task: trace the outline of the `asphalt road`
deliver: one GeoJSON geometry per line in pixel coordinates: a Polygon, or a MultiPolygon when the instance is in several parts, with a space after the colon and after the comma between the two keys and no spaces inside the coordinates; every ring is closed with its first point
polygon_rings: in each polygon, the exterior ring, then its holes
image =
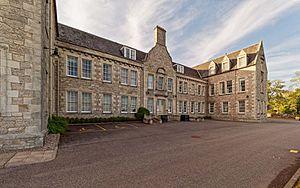
{"type": "Polygon", "coordinates": [[[144,127],[138,125],[118,130],[91,133],[75,134],[62,138],[57,158],[53,161],[47,163],[30,165],[0,170],[0,187],[135,187],[220,187],[224,188],[245,187],[267,187],[277,176],[281,172],[290,165],[294,163],[299,154],[290,153],[289,149],[300,149],[300,123],[282,121],[257,124],[253,123],[247,123],[212,121],[203,122],[171,123],[160,125],[148,125],[144,127]]]}

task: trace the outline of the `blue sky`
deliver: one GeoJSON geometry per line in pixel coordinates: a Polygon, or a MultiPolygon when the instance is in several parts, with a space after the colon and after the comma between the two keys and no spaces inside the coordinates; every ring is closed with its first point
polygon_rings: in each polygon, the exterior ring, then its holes
{"type": "Polygon", "coordinates": [[[167,45],[170,53],[174,61],[189,66],[193,66],[222,55],[226,53],[240,49],[263,40],[269,73],[269,79],[281,79],[287,81],[292,77],[295,71],[300,71],[300,0],[188,0],[78,0],[62,0],[57,2],[59,22],[97,35],[141,50],[147,52],[153,47],[153,28],[157,25],[164,27],[167,31],[167,45]]]}

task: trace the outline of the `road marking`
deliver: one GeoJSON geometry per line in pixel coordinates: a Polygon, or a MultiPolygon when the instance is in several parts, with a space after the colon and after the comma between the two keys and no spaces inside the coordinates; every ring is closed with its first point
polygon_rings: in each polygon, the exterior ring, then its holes
{"type": "Polygon", "coordinates": [[[291,149],[290,152],[291,153],[298,153],[300,151],[291,149]]]}
{"type": "Polygon", "coordinates": [[[103,130],[104,131],[106,131],[106,129],[101,126],[97,125],[94,125],[97,127],[103,130]]]}

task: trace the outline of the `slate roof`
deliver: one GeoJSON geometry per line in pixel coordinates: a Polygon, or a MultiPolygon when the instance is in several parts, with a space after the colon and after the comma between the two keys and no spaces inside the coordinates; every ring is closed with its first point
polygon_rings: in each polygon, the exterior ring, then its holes
{"type": "Polygon", "coordinates": [[[216,65],[216,74],[218,74],[222,73],[222,72],[221,68],[224,57],[228,56],[230,63],[230,70],[238,69],[237,68],[237,58],[241,51],[244,50],[247,55],[247,66],[250,66],[255,64],[255,59],[258,54],[260,45],[262,43],[258,43],[253,45],[252,45],[243,49],[227,54],[223,56],[218,57],[207,62],[193,67],[193,69],[197,69],[200,74],[202,78],[208,77],[209,75],[209,71],[208,71],[210,63],[213,61],[216,65]]]}
{"type": "Polygon", "coordinates": [[[195,78],[198,79],[202,79],[198,71],[197,70],[190,67],[188,67],[184,65],[177,63],[173,62],[173,66],[174,70],[178,73],[176,74],[183,75],[189,77],[195,78]],[[180,65],[184,67],[184,74],[183,74],[179,72],[177,72],[177,66],[175,65],[180,65]]]}
{"type": "MultiPolygon", "coordinates": [[[[75,45],[83,47],[102,52],[112,55],[120,57],[125,58],[122,53],[121,48],[127,45],[120,44],[116,42],[85,32],[65,25],[59,23],[58,26],[58,30],[59,36],[58,34],[57,40],[75,45]]],[[[136,61],[141,62],[145,59],[146,55],[146,53],[139,50],[136,50],[136,61]]]]}
{"type": "MultiPolygon", "coordinates": [[[[67,26],[63,24],[58,23],[57,25],[58,33],[57,40],[71,44],[102,52],[118,57],[125,58],[121,50],[122,46],[126,46],[132,49],[135,49],[125,45],[121,44],[98,36],[67,26]]],[[[209,76],[208,73],[208,68],[211,61],[215,62],[217,66],[217,74],[221,72],[221,64],[224,57],[225,56],[221,56],[205,63],[196,66],[191,68],[181,64],[178,64],[184,66],[184,74],[177,72],[177,68],[175,65],[179,63],[173,62],[173,67],[177,74],[198,79],[201,79],[209,76]]],[[[254,63],[253,59],[254,60],[257,54],[260,43],[253,45],[243,49],[247,54],[248,62],[248,66],[254,63]]],[[[237,62],[237,57],[241,50],[239,50],[226,55],[230,60],[230,69],[235,69],[237,62]]],[[[142,62],[146,60],[147,53],[136,49],[136,62],[142,62]]]]}

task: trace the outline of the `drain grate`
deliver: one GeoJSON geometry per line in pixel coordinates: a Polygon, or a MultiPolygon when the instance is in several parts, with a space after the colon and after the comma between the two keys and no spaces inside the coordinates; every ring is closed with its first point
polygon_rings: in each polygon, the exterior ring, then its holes
{"type": "Polygon", "coordinates": [[[202,138],[200,136],[194,135],[190,137],[194,138],[202,138]]]}

